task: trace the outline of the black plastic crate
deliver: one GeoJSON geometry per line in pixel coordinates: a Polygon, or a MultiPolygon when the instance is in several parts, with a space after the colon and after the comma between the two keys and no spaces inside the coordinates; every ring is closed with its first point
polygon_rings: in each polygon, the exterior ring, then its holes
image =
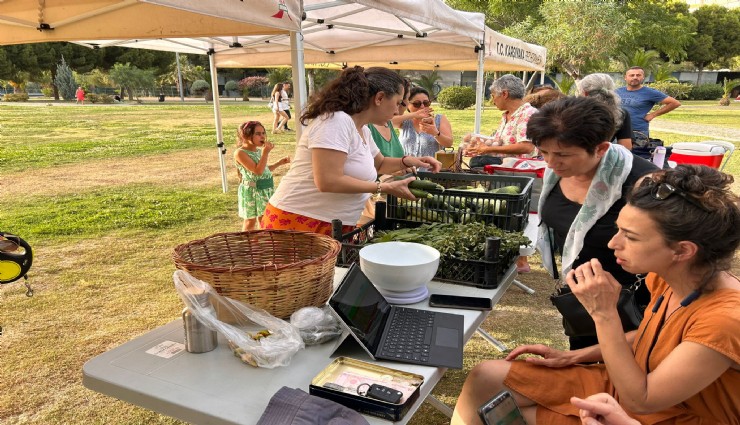
{"type": "MultiPolygon", "coordinates": [[[[494,238],[489,238],[485,258],[478,260],[465,260],[452,257],[440,258],[440,268],[435,276],[435,280],[488,289],[497,288],[501,280],[519,255],[518,251],[499,252],[498,245],[494,238]]],[[[405,226],[401,222],[390,223],[384,220],[383,214],[385,210],[383,202],[377,202],[375,212],[381,216],[346,234],[341,233],[341,221],[333,220],[333,237],[341,242],[342,247],[337,259],[337,266],[348,267],[354,263],[359,263],[359,251],[371,241],[377,231],[419,226],[426,223],[416,222],[409,222],[410,226],[405,226]]]]}
{"type": "Polygon", "coordinates": [[[386,211],[384,216],[388,223],[380,223],[382,229],[413,227],[421,224],[434,222],[453,223],[480,221],[508,231],[522,231],[526,226],[529,216],[531,194],[534,179],[530,177],[499,175],[459,173],[439,173],[419,172],[419,177],[439,184],[447,189],[443,191],[428,191],[434,195],[434,200],[407,201],[388,194],[386,211]],[[492,193],[488,190],[501,188],[507,186],[517,186],[521,191],[517,194],[492,193]],[[464,186],[480,189],[481,193],[454,189],[464,186]]]}

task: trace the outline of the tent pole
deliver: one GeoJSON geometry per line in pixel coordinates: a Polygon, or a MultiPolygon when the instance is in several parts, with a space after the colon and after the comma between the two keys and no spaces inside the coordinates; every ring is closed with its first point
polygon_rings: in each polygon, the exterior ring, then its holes
{"type": "Polygon", "coordinates": [[[481,121],[485,91],[484,72],[485,47],[481,42],[481,46],[478,50],[478,66],[476,80],[476,104],[474,133],[480,133],[481,121]]]}
{"type": "Polygon", "coordinates": [[[184,102],[184,98],[183,83],[181,70],[179,53],[175,51],[176,55],[177,72],[178,78],[178,85],[179,93],[181,100],[181,102],[184,102]]]}
{"type": "Polygon", "coordinates": [[[303,43],[303,35],[299,32],[290,32],[291,55],[292,71],[294,87],[294,100],[296,123],[295,121],[296,141],[300,140],[302,132],[302,126],[300,123],[300,117],[306,105],[307,93],[305,74],[304,52],[303,43]]]}
{"type": "Polygon", "coordinates": [[[543,85],[545,82],[545,70],[543,69],[540,73],[540,85],[543,85]]]}
{"type": "Polygon", "coordinates": [[[226,153],[226,149],[224,145],[223,139],[222,124],[220,111],[220,107],[218,87],[218,79],[215,61],[215,52],[214,47],[211,43],[211,47],[208,52],[209,61],[212,84],[214,115],[217,139],[217,147],[220,165],[222,184],[222,189],[225,194],[228,190],[228,185],[226,175],[226,169],[224,157],[226,153]]]}

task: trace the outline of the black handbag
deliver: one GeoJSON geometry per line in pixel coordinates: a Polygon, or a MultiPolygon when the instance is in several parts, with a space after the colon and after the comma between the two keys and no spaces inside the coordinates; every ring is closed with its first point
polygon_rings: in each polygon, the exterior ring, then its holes
{"type": "MultiPolygon", "coordinates": [[[[563,325],[565,334],[570,337],[592,337],[596,336],[595,322],[567,285],[562,285],[550,296],[550,300],[563,317],[563,325]]],[[[643,310],[638,304],[635,297],[635,293],[645,278],[638,275],[637,281],[631,286],[622,288],[618,302],[617,309],[625,332],[637,329],[643,317],[643,310]]]]}

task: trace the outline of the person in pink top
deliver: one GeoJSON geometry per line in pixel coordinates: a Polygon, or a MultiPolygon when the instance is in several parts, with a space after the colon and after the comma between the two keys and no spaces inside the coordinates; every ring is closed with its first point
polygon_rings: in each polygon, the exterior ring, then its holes
{"type": "Polygon", "coordinates": [[[505,156],[513,156],[525,158],[534,158],[538,156],[537,148],[526,137],[527,124],[530,117],[538,110],[523,100],[525,93],[525,87],[521,79],[511,74],[506,74],[494,81],[490,88],[493,103],[500,110],[504,111],[498,129],[490,138],[478,137],[471,135],[465,136],[464,142],[470,144],[465,150],[465,155],[473,157],[470,162],[470,167],[482,167],[488,164],[501,164],[500,157],[505,156]]]}
{"type": "Polygon", "coordinates": [[[85,92],[81,86],[79,86],[75,93],[76,101],[77,104],[82,104],[84,105],[85,92]]]}

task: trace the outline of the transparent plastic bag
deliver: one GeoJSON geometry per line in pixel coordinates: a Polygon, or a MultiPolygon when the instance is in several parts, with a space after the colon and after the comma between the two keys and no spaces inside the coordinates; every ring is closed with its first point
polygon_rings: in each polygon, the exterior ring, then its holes
{"type": "Polygon", "coordinates": [[[290,323],[298,329],[301,336],[306,345],[313,345],[320,344],[337,337],[342,334],[342,329],[336,318],[328,311],[329,306],[324,308],[314,307],[305,307],[298,310],[291,315],[290,323]]]}
{"type": "Polygon", "coordinates": [[[294,354],[305,346],[297,328],[285,321],[275,317],[263,310],[239,301],[221,296],[207,283],[197,279],[185,271],[177,270],[173,276],[174,285],[180,297],[196,318],[207,327],[220,333],[227,338],[235,353],[243,361],[256,367],[271,368],[288,365],[294,354]],[[227,311],[236,319],[236,326],[217,319],[215,310],[227,311]],[[196,301],[196,295],[208,292],[212,307],[204,308],[196,301]],[[258,329],[254,330],[257,326],[270,331],[268,336],[258,329]]]}

